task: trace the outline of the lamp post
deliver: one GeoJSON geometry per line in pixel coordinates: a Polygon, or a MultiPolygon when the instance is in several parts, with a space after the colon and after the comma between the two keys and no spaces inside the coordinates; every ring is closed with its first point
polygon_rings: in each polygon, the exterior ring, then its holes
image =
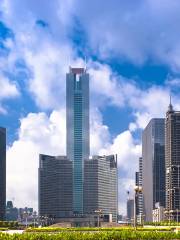
{"type": "Polygon", "coordinates": [[[48,216],[46,214],[44,218],[45,220],[45,226],[49,225],[48,224],[48,216]]]}
{"type": "Polygon", "coordinates": [[[36,225],[36,219],[37,215],[36,210],[33,214],[33,217],[34,229],[36,225]]]}
{"type": "Polygon", "coordinates": [[[177,213],[176,217],[177,225],[178,223],[178,219],[179,221],[178,216],[179,211],[180,210],[176,209],[176,215],[177,213]]]}
{"type": "Polygon", "coordinates": [[[44,225],[44,216],[39,216],[39,218],[40,226],[43,227],[44,225]]]}
{"type": "Polygon", "coordinates": [[[25,219],[26,229],[28,225],[28,218],[29,212],[28,211],[24,211],[25,219]]]}
{"type": "Polygon", "coordinates": [[[173,215],[174,211],[173,210],[169,210],[169,227],[171,224],[171,220],[173,220],[173,215]]]}
{"type": "Polygon", "coordinates": [[[97,226],[100,227],[100,216],[102,213],[102,209],[98,209],[93,212],[97,213],[98,217],[98,222],[97,226]]]}
{"type": "Polygon", "coordinates": [[[166,221],[169,222],[169,226],[170,224],[170,210],[168,209],[167,208],[164,212],[166,221]]]}
{"type": "Polygon", "coordinates": [[[142,187],[140,186],[135,186],[134,189],[135,193],[134,194],[134,227],[135,229],[137,224],[136,219],[136,200],[138,199],[139,193],[142,193],[142,187]]]}

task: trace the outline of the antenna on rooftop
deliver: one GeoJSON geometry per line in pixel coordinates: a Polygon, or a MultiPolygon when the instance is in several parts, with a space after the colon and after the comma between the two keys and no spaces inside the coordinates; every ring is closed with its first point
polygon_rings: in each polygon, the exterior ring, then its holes
{"type": "Polygon", "coordinates": [[[127,191],[127,198],[129,201],[130,197],[130,191],[127,191]]]}
{"type": "Polygon", "coordinates": [[[86,54],[84,60],[85,65],[84,68],[86,72],[87,69],[87,59],[86,54]]]}
{"type": "Polygon", "coordinates": [[[68,57],[68,61],[69,71],[71,71],[71,65],[70,54],[68,57]]]}
{"type": "Polygon", "coordinates": [[[171,97],[171,93],[170,96],[170,100],[168,108],[168,111],[171,112],[173,111],[172,101],[171,97]]]}

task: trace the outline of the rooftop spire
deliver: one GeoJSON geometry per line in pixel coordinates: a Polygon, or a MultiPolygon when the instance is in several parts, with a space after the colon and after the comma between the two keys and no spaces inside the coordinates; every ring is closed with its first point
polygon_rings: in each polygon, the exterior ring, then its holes
{"type": "Polygon", "coordinates": [[[168,112],[173,112],[174,111],[173,108],[171,101],[171,94],[170,97],[170,102],[168,108],[168,112]]]}
{"type": "Polygon", "coordinates": [[[86,72],[87,66],[87,59],[85,54],[85,60],[84,58],[85,65],[84,68],[86,72]]]}

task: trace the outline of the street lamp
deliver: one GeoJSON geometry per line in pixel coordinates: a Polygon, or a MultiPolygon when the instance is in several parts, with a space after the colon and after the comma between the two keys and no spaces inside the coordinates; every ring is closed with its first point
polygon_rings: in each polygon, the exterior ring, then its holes
{"type": "Polygon", "coordinates": [[[34,224],[34,229],[36,225],[36,219],[37,215],[36,211],[34,212],[33,213],[33,218],[34,222],[33,220],[34,224]]]}
{"type": "Polygon", "coordinates": [[[29,211],[24,211],[25,219],[26,229],[28,225],[28,219],[29,211]]]}
{"type": "Polygon", "coordinates": [[[137,225],[136,220],[136,200],[138,199],[139,193],[142,193],[142,189],[143,191],[142,186],[135,186],[134,189],[135,192],[134,197],[134,228],[136,228],[136,223],[137,225]]]}
{"type": "Polygon", "coordinates": [[[177,213],[176,219],[178,225],[179,217],[178,219],[179,209],[176,209],[176,215],[177,213]]]}
{"type": "Polygon", "coordinates": [[[39,222],[41,227],[45,226],[44,225],[44,216],[39,216],[39,222]]]}
{"type": "Polygon", "coordinates": [[[49,225],[48,224],[48,216],[46,214],[44,218],[45,220],[45,226],[49,225]]]}
{"type": "Polygon", "coordinates": [[[98,214],[98,227],[100,227],[100,216],[102,213],[102,209],[98,209],[94,211],[94,212],[98,214]]]}
{"type": "Polygon", "coordinates": [[[173,210],[169,210],[169,225],[171,225],[171,221],[173,220],[173,215],[174,211],[173,210]]]}
{"type": "Polygon", "coordinates": [[[166,221],[168,221],[170,226],[170,211],[171,210],[167,209],[164,211],[166,221]]]}

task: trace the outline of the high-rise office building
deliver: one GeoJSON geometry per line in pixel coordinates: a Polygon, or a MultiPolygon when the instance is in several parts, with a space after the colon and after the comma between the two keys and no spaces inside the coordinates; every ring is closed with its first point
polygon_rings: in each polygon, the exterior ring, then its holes
{"type": "MultiPolygon", "coordinates": [[[[140,223],[142,223],[144,213],[143,210],[144,206],[143,201],[143,193],[141,192],[139,192],[137,197],[136,208],[137,221],[140,223]]],[[[142,157],[140,157],[139,160],[139,170],[140,171],[136,172],[136,178],[135,180],[136,186],[141,187],[142,187],[142,157]]]]}
{"type": "Polygon", "coordinates": [[[0,220],[5,220],[6,204],[6,129],[1,127],[0,128],[0,220]]]}
{"type": "Polygon", "coordinates": [[[134,199],[127,199],[127,221],[131,223],[134,221],[134,199]]]}
{"type": "Polygon", "coordinates": [[[63,221],[63,218],[68,217],[68,221],[77,224],[88,223],[90,218],[95,219],[97,218],[95,211],[102,210],[102,215],[111,217],[110,221],[117,221],[117,192],[117,160],[115,155],[109,156],[93,157],[93,159],[89,159],[89,154],[90,148],[89,137],[89,75],[84,68],[70,68],[70,72],[66,76],[66,124],[67,132],[66,145],[67,157],[63,156],[55,157],[54,156],[40,155],[39,170],[39,215],[55,216],[56,221],[63,221]]]}
{"type": "Polygon", "coordinates": [[[144,202],[144,207],[145,221],[152,221],[152,211],[155,207],[155,202],[159,202],[161,206],[165,206],[165,135],[165,120],[161,118],[162,119],[153,118],[146,127],[143,132],[142,139],[142,183],[144,202]]]}
{"type": "Polygon", "coordinates": [[[67,137],[67,146],[66,144],[67,152],[67,158],[72,161],[73,165],[73,209],[74,213],[83,214],[83,192],[84,170],[84,161],[89,158],[89,97],[89,75],[84,68],[70,68],[70,72],[66,76],[66,115],[67,137]]]}
{"type": "Polygon", "coordinates": [[[39,183],[38,187],[39,187],[38,191],[39,197],[39,215],[57,219],[59,218],[68,217],[72,216],[72,162],[68,160],[65,156],[59,156],[55,157],[41,154],[39,157],[39,183]]]}
{"type": "Polygon", "coordinates": [[[92,159],[86,160],[84,164],[84,213],[89,214],[94,214],[96,210],[101,210],[103,215],[111,216],[113,222],[117,222],[118,206],[118,200],[117,191],[118,185],[117,157],[116,155],[111,155],[107,156],[93,156],[92,159]]]}
{"type": "Polygon", "coordinates": [[[172,106],[170,102],[170,104],[168,110],[166,114],[165,129],[165,153],[166,175],[166,211],[169,220],[180,221],[180,111],[174,111],[172,106]]]}

